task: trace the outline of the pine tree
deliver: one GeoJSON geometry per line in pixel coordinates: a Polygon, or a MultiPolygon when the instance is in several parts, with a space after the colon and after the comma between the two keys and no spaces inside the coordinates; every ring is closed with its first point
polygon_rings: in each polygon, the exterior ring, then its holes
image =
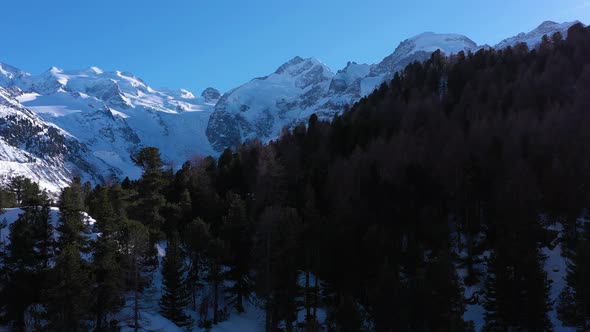
{"type": "Polygon", "coordinates": [[[75,244],[71,244],[61,249],[52,275],[52,287],[45,292],[43,301],[46,311],[46,318],[48,322],[48,329],[56,331],[78,331],[86,329],[90,310],[91,299],[89,273],[89,268],[86,262],[81,258],[79,247],[75,244]]]}
{"type": "Polygon", "coordinates": [[[125,264],[128,284],[128,288],[133,291],[133,323],[134,331],[137,332],[141,329],[140,322],[140,301],[144,283],[143,273],[145,269],[145,260],[149,245],[149,232],[143,224],[134,220],[127,220],[122,226],[123,229],[121,238],[123,257],[125,264]]]}
{"type": "Polygon", "coordinates": [[[90,282],[90,268],[87,262],[82,258],[82,253],[89,252],[88,225],[83,213],[85,198],[87,194],[87,188],[83,187],[79,178],[75,178],[70,187],[64,188],[62,192],[60,204],[60,219],[57,229],[59,236],[57,243],[57,250],[58,254],[55,267],[52,272],[51,279],[51,287],[44,293],[43,302],[46,307],[48,323],[50,328],[65,331],[76,331],[84,328],[89,317],[91,303],[90,282]]]}
{"type": "Polygon", "coordinates": [[[7,286],[2,288],[0,306],[5,307],[6,317],[14,322],[16,327],[24,325],[24,314],[28,306],[39,302],[40,294],[45,284],[50,265],[54,260],[54,240],[49,203],[45,193],[38,190],[28,192],[27,201],[40,205],[26,206],[22,207],[22,212],[14,223],[9,227],[10,233],[8,237],[10,242],[5,251],[2,249],[2,254],[5,258],[3,268],[7,281],[7,286]]]}
{"type": "Polygon", "coordinates": [[[176,323],[178,326],[190,329],[194,323],[191,317],[184,313],[190,302],[190,296],[187,289],[186,280],[186,273],[185,256],[178,238],[178,234],[174,234],[168,242],[166,251],[166,255],[163,260],[162,269],[163,282],[162,287],[162,297],[160,300],[160,310],[163,316],[176,323]]]}
{"type": "Polygon", "coordinates": [[[73,245],[77,247],[80,252],[88,252],[88,235],[90,231],[83,213],[85,209],[84,203],[85,199],[85,192],[79,178],[75,178],[71,185],[63,189],[59,206],[60,210],[60,221],[57,228],[59,234],[58,245],[58,251],[69,245],[73,245]]]}
{"type": "Polygon", "coordinates": [[[155,246],[157,242],[162,238],[161,228],[164,221],[161,211],[166,202],[162,192],[164,184],[163,162],[161,159],[159,150],[154,147],[148,147],[142,149],[133,159],[137,166],[139,166],[143,171],[138,187],[138,193],[133,207],[130,211],[130,217],[143,223],[147,226],[150,233],[149,262],[154,269],[158,266],[157,252],[155,246]]]}
{"type": "Polygon", "coordinates": [[[213,290],[213,324],[217,324],[221,321],[220,316],[219,303],[221,287],[223,280],[222,265],[227,254],[225,243],[220,239],[217,238],[210,241],[207,251],[208,275],[208,280],[213,290]]]}
{"type": "Polygon", "coordinates": [[[38,268],[42,265],[38,258],[35,248],[35,243],[32,213],[24,211],[15,222],[9,226],[9,243],[6,249],[6,256],[3,269],[6,275],[7,283],[6,287],[2,288],[0,296],[0,307],[4,313],[4,318],[13,322],[14,326],[18,328],[24,326],[24,313],[27,307],[38,298],[39,282],[38,268]]]}
{"type": "Polygon", "coordinates": [[[484,330],[491,331],[510,329],[520,329],[534,331],[552,331],[551,323],[547,314],[550,307],[549,297],[550,285],[542,268],[542,258],[537,249],[527,251],[521,247],[521,249],[515,249],[504,243],[502,249],[497,248],[492,255],[488,264],[488,273],[485,285],[484,309],[486,309],[484,330]]]}
{"type": "Polygon", "coordinates": [[[109,315],[117,312],[124,303],[123,294],[123,282],[121,264],[121,251],[117,241],[120,237],[121,229],[122,225],[117,223],[117,217],[115,216],[110,197],[110,191],[108,187],[99,187],[96,201],[90,206],[90,210],[96,221],[96,232],[100,234],[94,245],[93,252],[93,266],[95,278],[93,311],[96,319],[96,331],[104,331],[108,329],[109,323],[109,315]]]}
{"type": "Polygon", "coordinates": [[[199,217],[187,225],[184,235],[184,243],[189,259],[189,263],[187,275],[187,287],[191,297],[192,308],[195,312],[197,309],[197,293],[203,286],[200,275],[202,271],[206,270],[205,261],[206,263],[207,251],[211,237],[209,228],[209,224],[204,223],[199,217]]]}
{"type": "Polygon", "coordinates": [[[247,216],[246,205],[239,195],[234,194],[229,196],[229,207],[228,214],[224,219],[224,238],[229,245],[229,250],[231,253],[229,263],[229,271],[226,272],[226,277],[232,284],[226,291],[229,301],[239,313],[244,312],[244,301],[248,299],[252,290],[250,278],[250,259],[252,247],[251,242],[251,227],[247,216]]]}

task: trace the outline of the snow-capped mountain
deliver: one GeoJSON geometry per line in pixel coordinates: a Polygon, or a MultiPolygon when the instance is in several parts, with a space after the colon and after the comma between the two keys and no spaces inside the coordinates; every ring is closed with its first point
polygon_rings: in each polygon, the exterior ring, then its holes
{"type": "MultiPolygon", "coordinates": [[[[53,67],[37,76],[0,62],[1,107],[3,106],[0,160],[0,173],[5,177],[18,174],[25,175],[42,182],[46,188],[62,188],[73,175],[96,181],[110,177],[137,177],[140,172],[130,157],[144,146],[154,146],[160,149],[163,159],[177,166],[196,155],[216,154],[226,148],[254,138],[266,141],[277,137],[283,127],[290,127],[306,121],[313,112],[323,119],[330,119],[337,113],[370,93],[383,82],[391,79],[395,73],[414,61],[423,61],[439,48],[446,55],[463,51],[476,51],[488,45],[480,46],[464,35],[426,32],[401,42],[392,54],[375,64],[359,64],[351,61],[342,69],[334,72],[318,59],[295,57],[267,76],[256,78],[222,95],[214,88],[207,88],[198,97],[188,90],[154,89],[132,73],[117,71],[105,71],[96,67],[79,70],[63,70],[53,67]],[[34,148],[51,145],[53,154],[34,148]],[[16,142],[10,135],[25,131],[16,142]],[[28,120],[22,122],[16,115],[28,120]]],[[[536,29],[507,39],[494,47],[501,48],[524,42],[533,47],[540,43],[542,36],[560,32],[566,38],[567,29],[576,22],[563,23],[545,22],[536,29]]]]}
{"type": "Polygon", "coordinates": [[[258,137],[263,139],[275,137],[283,125],[304,118],[301,112],[307,108],[318,103],[328,89],[331,80],[334,75],[328,67],[316,59],[296,57],[281,66],[273,73],[267,76],[255,79],[223,95],[217,104],[211,118],[206,132],[212,146],[219,152],[229,146],[235,146],[242,141],[258,137]]]}
{"type": "Polygon", "coordinates": [[[557,32],[561,33],[564,39],[567,35],[567,32],[570,27],[575,24],[580,23],[579,21],[568,22],[562,23],[558,23],[550,21],[545,21],[535,29],[527,33],[519,33],[518,35],[505,39],[493,47],[496,49],[501,49],[518,44],[523,42],[527,44],[531,48],[537,46],[541,41],[543,36],[546,35],[550,37],[557,32]]]}
{"type": "MultiPolygon", "coordinates": [[[[283,127],[291,127],[308,119],[313,112],[323,119],[330,119],[347,105],[352,104],[370,93],[382,83],[393,78],[394,74],[412,62],[427,60],[434,51],[439,50],[448,55],[464,51],[475,52],[482,48],[489,48],[489,45],[479,45],[464,35],[426,32],[401,42],[394,51],[380,62],[372,65],[349,62],[347,66],[334,74],[316,58],[304,59],[297,57],[284,64],[274,73],[264,77],[255,79],[225,94],[220,100],[211,116],[206,133],[212,146],[217,152],[253,138],[267,140],[277,137],[283,127]],[[309,84],[301,84],[302,79],[309,84]]],[[[557,23],[545,22],[529,33],[522,33],[501,42],[494,48],[499,49],[523,42],[528,44],[530,48],[537,46],[544,35],[552,35],[559,31],[565,39],[568,28],[578,22],[557,23]]]]}
{"type": "MultiPolygon", "coordinates": [[[[38,75],[29,75],[13,67],[4,66],[6,74],[2,75],[2,85],[9,86],[14,96],[26,110],[61,129],[91,151],[92,157],[99,160],[97,173],[104,178],[109,177],[139,176],[139,170],[130,158],[143,146],[155,146],[161,149],[163,159],[177,165],[197,155],[207,155],[213,153],[205,134],[209,116],[216,102],[216,90],[209,88],[205,97],[198,98],[186,90],[155,90],[133,74],[118,71],[106,72],[96,67],[73,71],[65,71],[54,67],[38,75]]],[[[83,171],[75,170],[87,178],[92,178],[83,171]]]]}
{"type": "Polygon", "coordinates": [[[308,118],[313,112],[323,119],[330,119],[346,105],[352,104],[371,92],[381,83],[392,78],[395,72],[400,70],[413,61],[421,61],[427,59],[431,53],[439,49],[448,54],[477,49],[477,44],[465,36],[454,34],[438,34],[429,32],[418,35],[401,43],[394,52],[375,65],[360,64],[349,62],[346,67],[335,74],[317,59],[296,57],[279,67],[273,74],[253,80],[227,93],[220,99],[211,116],[207,130],[207,136],[212,146],[218,152],[229,146],[235,146],[244,141],[255,138],[266,140],[277,137],[283,127],[291,127],[308,118]]]}
{"type": "Polygon", "coordinates": [[[84,174],[87,179],[98,181],[103,180],[98,168],[102,166],[100,161],[93,157],[85,145],[55,125],[46,122],[37,115],[20,104],[8,90],[0,87],[0,182],[6,181],[11,177],[24,176],[39,182],[42,187],[52,191],[56,191],[68,184],[72,177],[79,174],[84,174]]]}

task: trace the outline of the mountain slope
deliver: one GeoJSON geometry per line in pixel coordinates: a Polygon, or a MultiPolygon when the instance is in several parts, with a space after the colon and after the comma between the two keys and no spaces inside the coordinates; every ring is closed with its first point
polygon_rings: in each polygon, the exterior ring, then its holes
{"type": "Polygon", "coordinates": [[[191,93],[185,90],[154,90],[142,80],[132,74],[118,71],[106,72],[96,67],[91,67],[84,70],[66,71],[54,67],[38,75],[13,75],[10,85],[11,89],[21,103],[37,115],[67,132],[89,148],[93,157],[101,160],[99,172],[103,177],[135,177],[139,175],[139,170],[130,158],[143,146],[155,146],[161,149],[163,159],[177,166],[197,154],[206,155],[213,153],[204,134],[209,115],[215,103],[216,90],[208,89],[205,97],[197,98],[191,93]]]}
{"type": "Polygon", "coordinates": [[[93,157],[85,145],[58,127],[45,121],[22,105],[5,88],[0,88],[0,172],[3,182],[14,176],[25,176],[39,182],[42,187],[51,191],[56,191],[68,184],[71,178],[76,175],[82,175],[89,180],[98,181],[103,178],[97,170],[100,165],[100,161],[93,157]]]}
{"type": "Polygon", "coordinates": [[[316,113],[320,118],[329,119],[346,106],[352,104],[375,89],[381,83],[392,78],[394,73],[414,61],[422,61],[428,58],[433,51],[440,49],[449,54],[464,51],[476,49],[478,45],[465,36],[454,34],[424,33],[401,43],[393,53],[375,65],[360,64],[349,62],[345,68],[333,74],[329,68],[316,59],[304,59],[296,57],[279,67],[273,74],[253,80],[227,93],[220,99],[211,116],[206,133],[213,148],[219,152],[229,146],[236,146],[242,142],[255,138],[267,140],[277,137],[283,127],[291,127],[307,119],[311,114],[316,113]]]}

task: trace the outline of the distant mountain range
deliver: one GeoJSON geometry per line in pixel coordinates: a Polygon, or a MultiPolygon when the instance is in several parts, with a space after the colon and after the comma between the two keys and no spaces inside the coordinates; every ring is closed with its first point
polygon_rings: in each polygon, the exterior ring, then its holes
{"type": "MultiPolygon", "coordinates": [[[[138,177],[140,171],[133,163],[130,156],[145,146],[156,146],[161,150],[163,159],[176,167],[185,161],[199,155],[216,155],[224,149],[255,138],[266,141],[277,137],[283,127],[291,127],[307,119],[313,113],[324,119],[329,119],[373,90],[411,62],[425,60],[438,49],[447,54],[463,51],[474,51],[491,46],[479,45],[464,35],[426,32],[401,42],[394,52],[376,64],[358,64],[350,61],[346,67],[335,72],[317,59],[295,57],[281,66],[272,74],[252,80],[223,94],[210,87],[197,96],[186,90],[153,89],[133,74],[119,71],[107,72],[95,67],[79,70],[63,70],[53,67],[37,76],[0,62],[0,179],[6,180],[12,176],[23,175],[40,182],[43,187],[53,190],[65,186],[72,177],[77,175],[87,180],[99,182],[108,178],[138,177]]],[[[533,31],[505,39],[493,48],[500,49],[523,42],[534,48],[541,40],[542,36],[559,32],[565,37],[569,27],[578,22],[557,23],[545,22],[533,31]]]]}

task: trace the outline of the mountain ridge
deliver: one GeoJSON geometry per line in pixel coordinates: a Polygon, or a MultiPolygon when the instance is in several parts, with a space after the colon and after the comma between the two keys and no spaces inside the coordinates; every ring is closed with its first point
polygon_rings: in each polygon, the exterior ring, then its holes
{"type": "MultiPolygon", "coordinates": [[[[478,45],[464,34],[425,32],[400,42],[393,52],[374,64],[360,64],[351,61],[343,68],[335,72],[316,58],[294,57],[266,76],[255,78],[223,94],[213,88],[207,88],[198,97],[189,90],[154,89],[137,76],[125,71],[106,71],[94,65],[78,70],[64,70],[54,66],[35,76],[8,64],[0,63],[0,87],[20,104],[17,109],[27,109],[47,125],[57,127],[79,144],[81,150],[87,151],[78,158],[86,158],[97,164],[96,170],[88,171],[68,163],[58,166],[67,168],[69,177],[76,173],[93,181],[110,177],[120,178],[125,176],[138,177],[140,171],[129,157],[145,146],[156,146],[161,150],[163,158],[176,166],[198,155],[214,155],[229,147],[233,147],[252,139],[270,140],[278,136],[283,127],[293,127],[315,113],[322,119],[330,119],[347,105],[352,104],[368,94],[412,61],[425,61],[437,48],[448,55],[462,51],[476,51],[489,45],[478,45]]],[[[496,49],[524,42],[533,47],[540,42],[543,35],[558,32],[565,36],[569,27],[577,22],[558,23],[546,21],[533,30],[506,39],[495,45],[496,49]]]]}

